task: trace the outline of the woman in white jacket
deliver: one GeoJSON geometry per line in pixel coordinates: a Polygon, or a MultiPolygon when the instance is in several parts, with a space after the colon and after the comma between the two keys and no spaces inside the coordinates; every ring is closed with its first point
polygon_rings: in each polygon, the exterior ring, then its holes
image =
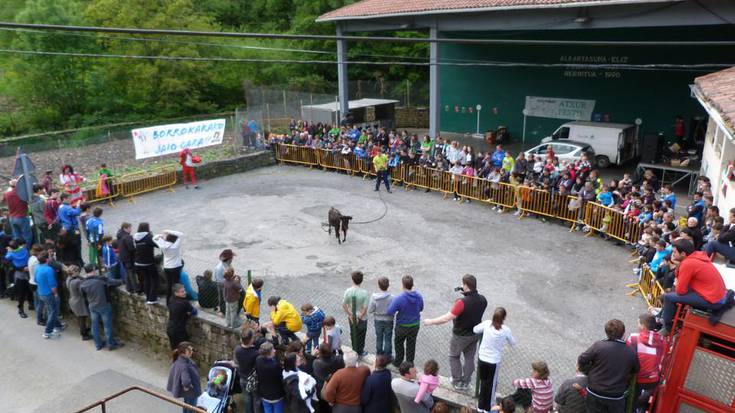
{"type": "Polygon", "coordinates": [[[171,230],[166,230],[152,238],[154,242],[163,253],[163,268],[167,280],[166,299],[167,305],[173,293],[172,290],[174,284],[179,283],[180,276],[183,266],[183,262],[181,248],[181,241],[183,233],[171,230]]]}
{"type": "Polygon", "coordinates": [[[483,412],[490,412],[494,403],[495,395],[498,377],[499,365],[501,361],[503,348],[506,342],[511,345],[515,345],[516,342],[511,332],[510,328],[503,324],[506,317],[506,310],[502,307],[497,307],[494,311],[492,319],[484,321],[473,328],[474,334],[482,334],[482,339],[479,348],[479,354],[478,375],[480,379],[480,389],[478,399],[478,411],[483,412]]]}

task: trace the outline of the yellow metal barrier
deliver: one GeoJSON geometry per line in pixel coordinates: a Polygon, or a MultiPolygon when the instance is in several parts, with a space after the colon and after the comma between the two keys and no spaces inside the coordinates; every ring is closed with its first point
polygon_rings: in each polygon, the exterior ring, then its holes
{"type": "Polygon", "coordinates": [[[326,170],[331,169],[336,170],[340,170],[353,173],[353,165],[356,165],[356,160],[354,154],[344,155],[338,152],[334,152],[324,149],[315,150],[319,153],[318,159],[320,167],[321,166],[326,170]]]}
{"type": "Polygon", "coordinates": [[[138,172],[119,177],[116,186],[119,190],[119,194],[134,203],[134,196],[160,189],[167,189],[173,193],[173,187],[177,181],[177,169],[173,166],[159,168],[158,170],[138,172]]]}
{"type": "Polygon", "coordinates": [[[309,165],[311,167],[319,164],[317,157],[319,153],[312,148],[294,145],[278,144],[275,152],[277,161],[284,163],[285,162],[309,165]]]}
{"type": "Polygon", "coordinates": [[[633,296],[640,293],[648,305],[648,306],[659,307],[661,306],[662,295],[664,294],[664,290],[660,283],[656,280],[655,275],[650,268],[641,266],[639,279],[637,283],[628,284],[628,288],[633,288],[633,291],[629,292],[628,295],[633,296]]]}
{"type": "Polygon", "coordinates": [[[570,209],[570,204],[572,201],[577,199],[577,197],[569,195],[563,195],[556,193],[551,196],[551,202],[553,214],[555,218],[570,222],[574,224],[579,220],[580,213],[578,209],[570,209]]]}
{"type": "Polygon", "coordinates": [[[97,189],[99,183],[99,179],[92,181],[85,182],[93,186],[83,188],[84,200],[88,203],[93,203],[105,201],[108,201],[111,206],[114,206],[113,201],[114,198],[120,195],[120,190],[118,180],[122,177],[115,177],[112,179],[108,179],[108,189],[109,193],[106,195],[98,194],[97,189]],[[113,184],[109,185],[110,180],[113,184]]]}

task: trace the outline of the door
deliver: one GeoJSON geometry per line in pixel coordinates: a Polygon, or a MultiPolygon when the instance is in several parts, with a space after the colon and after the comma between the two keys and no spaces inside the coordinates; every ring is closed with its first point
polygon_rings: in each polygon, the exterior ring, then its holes
{"type": "Polygon", "coordinates": [[[556,156],[560,161],[564,160],[569,161],[573,160],[575,151],[578,149],[576,146],[568,144],[558,143],[552,144],[552,147],[556,156]]]}

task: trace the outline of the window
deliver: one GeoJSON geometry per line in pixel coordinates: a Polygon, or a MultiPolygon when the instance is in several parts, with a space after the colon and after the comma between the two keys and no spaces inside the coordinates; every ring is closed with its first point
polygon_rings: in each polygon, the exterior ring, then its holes
{"type": "Polygon", "coordinates": [[[569,127],[562,127],[559,133],[559,139],[569,139],[569,135],[570,129],[569,127]]]}
{"type": "Polygon", "coordinates": [[[553,149],[557,155],[561,155],[568,154],[574,151],[579,148],[574,146],[565,144],[553,144],[553,149]]]}

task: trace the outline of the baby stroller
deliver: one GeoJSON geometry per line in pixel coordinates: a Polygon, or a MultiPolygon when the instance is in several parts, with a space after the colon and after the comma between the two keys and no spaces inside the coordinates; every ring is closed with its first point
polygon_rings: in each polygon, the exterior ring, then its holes
{"type": "Polygon", "coordinates": [[[206,389],[197,399],[197,407],[203,408],[209,413],[226,413],[235,411],[235,405],[232,396],[235,391],[235,384],[238,383],[237,371],[230,361],[216,361],[213,365],[208,374],[206,389]]]}

